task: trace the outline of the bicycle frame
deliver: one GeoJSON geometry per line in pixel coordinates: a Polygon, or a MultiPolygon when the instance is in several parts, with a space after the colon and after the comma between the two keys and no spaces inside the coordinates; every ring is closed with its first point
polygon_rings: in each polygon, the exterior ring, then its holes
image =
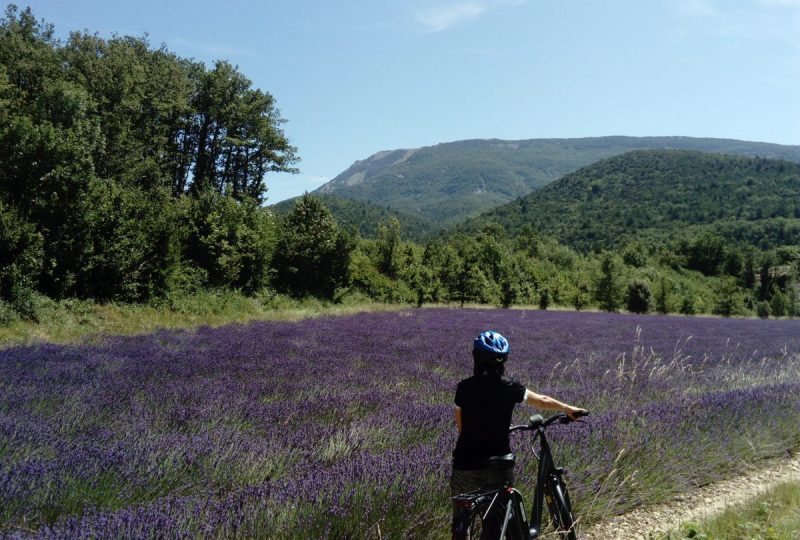
{"type": "Polygon", "coordinates": [[[541,449],[538,456],[537,478],[531,511],[531,521],[529,526],[528,537],[532,540],[539,537],[541,529],[544,506],[544,499],[545,485],[549,480],[549,475],[554,474],[561,475],[563,469],[555,467],[549,443],[546,437],[544,427],[538,427],[531,443],[531,451],[536,455],[534,448],[536,440],[539,437],[541,449]]]}
{"type": "Polygon", "coordinates": [[[550,446],[545,433],[547,427],[556,421],[569,422],[567,415],[556,415],[545,421],[539,414],[530,418],[529,425],[512,426],[509,430],[511,434],[517,431],[535,431],[531,444],[531,451],[538,460],[536,483],[529,522],[526,518],[523,499],[519,491],[509,485],[499,488],[477,491],[455,497],[457,503],[479,506],[482,502],[490,501],[484,517],[488,516],[496,503],[505,507],[500,538],[504,538],[506,533],[512,538],[523,540],[533,540],[540,538],[546,491],[551,482],[560,480],[564,468],[555,466],[550,446]],[[535,447],[537,438],[539,439],[540,449],[537,455],[535,447]]]}

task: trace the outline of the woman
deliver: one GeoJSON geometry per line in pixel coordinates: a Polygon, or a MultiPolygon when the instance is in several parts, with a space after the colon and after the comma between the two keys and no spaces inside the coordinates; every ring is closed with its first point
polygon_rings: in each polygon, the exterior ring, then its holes
{"type": "Polygon", "coordinates": [[[459,435],[453,455],[452,472],[450,484],[452,496],[487,487],[499,487],[514,480],[513,468],[502,470],[485,466],[489,457],[510,454],[508,429],[510,425],[514,406],[522,402],[540,409],[562,411],[574,419],[586,411],[580,408],[565,404],[550,397],[532,392],[523,385],[504,376],[504,368],[509,352],[509,342],[496,331],[485,331],[474,340],[473,350],[474,366],[473,376],[463,380],[458,385],[455,396],[455,420],[459,435]]]}

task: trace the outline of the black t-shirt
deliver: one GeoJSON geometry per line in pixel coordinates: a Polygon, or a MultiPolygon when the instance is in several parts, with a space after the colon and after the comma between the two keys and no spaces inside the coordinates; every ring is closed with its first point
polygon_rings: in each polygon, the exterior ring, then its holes
{"type": "Polygon", "coordinates": [[[453,455],[453,468],[459,470],[472,470],[484,467],[487,457],[510,453],[508,430],[515,404],[523,401],[527,388],[518,382],[494,375],[482,374],[465,379],[458,384],[455,397],[455,404],[461,408],[462,426],[453,455]]]}

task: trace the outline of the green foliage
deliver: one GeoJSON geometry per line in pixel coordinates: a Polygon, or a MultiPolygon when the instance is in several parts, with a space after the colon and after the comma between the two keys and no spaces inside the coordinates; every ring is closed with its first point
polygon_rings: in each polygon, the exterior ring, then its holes
{"type": "MultiPolygon", "coordinates": [[[[391,219],[395,219],[399,222],[403,237],[414,241],[423,241],[431,237],[433,232],[436,228],[435,224],[430,220],[385,206],[381,206],[364,201],[344,198],[333,194],[315,192],[314,195],[318,197],[332,213],[341,228],[352,230],[364,238],[377,238],[380,225],[386,223],[391,219]]],[[[297,198],[292,198],[278,203],[272,206],[276,213],[283,215],[288,214],[293,208],[297,198]]]]}
{"type": "Polygon", "coordinates": [[[800,220],[794,216],[795,203],[800,197],[800,165],[784,161],[730,156],[682,151],[653,150],[632,152],[589,165],[509,204],[489,212],[463,226],[461,230],[479,230],[487,220],[498,222],[513,236],[527,224],[541,234],[550,236],[582,252],[619,247],[633,239],[649,245],[661,245],[686,237],[679,254],[690,258],[689,266],[710,275],[717,274],[725,260],[727,244],[748,244],[763,249],[800,243],[800,220]]]}
{"type": "Polygon", "coordinates": [[[622,289],[619,264],[615,255],[609,252],[607,252],[602,255],[600,273],[595,283],[595,297],[601,309],[611,312],[617,311],[621,305],[622,289]]]}
{"type": "MultiPolygon", "coordinates": [[[[692,239],[684,244],[683,249],[686,256],[688,268],[699,271],[706,275],[718,275],[721,266],[726,258],[724,239],[718,235],[706,232],[692,239]]],[[[735,276],[738,272],[733,273],[735,276]]]]}
{"type": "Polygon", "coordinates": [[[756,313],[759,317],[764,319],[769,318],[770,314],[770,304],[766,301],[760,301],[756,306],[756,313]]]}
{"type": "Polygon", "coordinates": [[[680,313],[686,315],[693,315],[696,313],[696,309],[695,305],[694,298],[690,296],[686,296],[682,300],[680,308],[680,313]]]}
{"type": "Polygon", "coordinates": [[[666,314],[670,312],[669,304],[672,287],[672,283],[662,276],[659,281],[659,285],[655,297],[655,308],[658,313],[662,314],[666,314]]]}
{"type": "Polygon", "coordinates": [[[573,293],[572,297],[571,302],[574,308],[579,311],[589,305],[590,297],[590,288],[588,284],[584,283],[579,283],[573,293]]]}
{"type": "Polygon", "coordinates": [[[400,230],[400,223],[398,219],[392,216],[384,223],[379,225],[378,230],[377,246],[379,253],[379,267],[380,271],[386,274],[391,278],[396,278],[400,270],[400,252],[402,245],[400,230]]]}
{"type": "Polygon", "coordinates": [[[539,298],[538,307],[542,310],[546,310],[550,304],[550,294],[548,288],[542,288],[539,293],[539,298]]]}
{"type": "Polygon", "coordinates": [[[34,225],[22,219],[18,212],[12,207],[4,205],[0,200],[0,301],[8,302],[11,307],[17,306],[22,313],[30,311],[23,308],[35,285],[34,278],[40,273],[43,262],[43,238],[35,229],[34,225]]]}
{"type": "Polygon", "coordinates": [[[744,297],[735,280],[731,278],[723,278],[716,290],[716,301],[713,307],[713,313],[719,315],[726,317],[745,314],[744,301],[744,297]]]}
{"type": "Polygon", "coordinates": [[[630,242],[624,249],[622,253],[622,259],[626,265],[636,268],[644,267],[647,263],[647,254],[643,245],[638,242],[630,242]]]}
{"type": "Polygon", "coordinates": [[[296,202],[295,209],[284,219],[274,255],[275,283],[280,290],[301,296],[307,294],[328,298],[332,298],[337,288],[347,285],[350,256],[354,246],[350,238],[338,228],[334,219],[319,199],[310,195],[305,195],[296,202]]]}
{"type": "Polygon", "coordinates": [[[773,291],[769,305],[769,310],[771,314],[775,317],[782,317],[787,315],[787,303],[786,298],[784,294],[778,290],[773,291]]]}
{"type": "Polygon", "coordinates": [[[214,191],[206,191],[194,199],[183,199],[188,236],[185,241],[185,258],[205,272],[210,286],[238,288],[250,294],[266,285],[269,265],[276,239],[276,226],[269,212],[258,206],[255,200],[245,197],[238,201],[230,194],[222,195],[214,191]]]}
{"type": "Polygon", "coordinates": [[[652,296],[650,286],[647,282],[639,280],[634,280],[629,283],[627,289],[625,301],[627,310],[632,313],[647,313],[651,310],[652,296]]]}

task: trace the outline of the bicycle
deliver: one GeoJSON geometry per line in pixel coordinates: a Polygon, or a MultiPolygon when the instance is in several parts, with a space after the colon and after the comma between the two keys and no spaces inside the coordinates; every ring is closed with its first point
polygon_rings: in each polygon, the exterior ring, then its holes
{"type": "MultiPolygon", "coordinates": [[[[471,540],[496,538],[514,540],[535,540],[541,535],[543,507],[546,499],[551,521],[562,540],[577,540],[574,517],[568,492],[563,477],[563,468],[555,466],[545,431],[553,423],[567,424],[573,421],[568,415],[561,413],[544,420],[541,415],[530,416],[528,424],[509,427],[509,432],[534,431],[531,450],[538,461],[537,479],[532,506],[530,525],[526,517],[521,493],[511,485],[505,485],[499,488],[482,489],[453,497],[457,510],[457,517],[453,524],[453,540],[471,540]],[[540,441],[540,450],[537,456],[535,445],[537,437],[540,441]]],[[[514,467],[515,454],[489,457],[487,467],[505,469],[514,467]]]]}

